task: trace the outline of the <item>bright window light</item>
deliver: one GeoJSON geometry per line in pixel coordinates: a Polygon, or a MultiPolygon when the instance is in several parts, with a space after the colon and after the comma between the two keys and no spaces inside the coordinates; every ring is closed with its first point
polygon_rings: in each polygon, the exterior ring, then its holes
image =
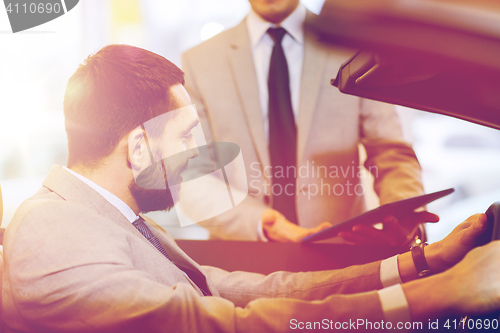
{"type": "Polygon", "coordinates": [[[204,41],[216,35],[224,30],[224,26],[222,24],[215,22],[209,22],[204,25],[201,29],[200,34],[201,39],[204,41]]]}

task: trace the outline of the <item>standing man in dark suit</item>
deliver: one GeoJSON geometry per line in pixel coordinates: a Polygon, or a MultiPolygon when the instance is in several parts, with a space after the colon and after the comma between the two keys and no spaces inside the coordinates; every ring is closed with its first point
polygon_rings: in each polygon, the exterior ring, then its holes
{"type": "MultiPolygon", "coordinates": [[[[352,53],[322,45],[304,23],[315,16],[296,0],[249,0],[252,10],[241,23],[186,52],[183,56],[183,68],[186,74],[186,88],[197,108],[207,140],[233,142],[241,146],[248,183],[241,184],[241,189],[250,193],[243,202],[227,212],[204,222],[212,238],[254,240],[299,241],[305,236],[329,226],[326,222],[336,224],[365,211],[365,188],[360,179],[363,172],[359,158],[359,145],[363,146],[367,154],[365,166],[375,177],[374,188],[383,204],[423,193],[419,164],[411,146],[403,140],[402,129],[393,106],[342,94],[330,85],[330,80],[336,76],[338,68],[352,53]]],[[[364,242],[395,245],[409,242],[417,232],[415,228],[388,217],[383,231],[363,227],[356,233],[343,234],[344,238],[352,242],[364,242]]],[[[186,184],[182,190],[188,192],[192,202],[183,203],[183,207],[197,221],[204,219],[194,213],[203,195],[186,184]]]]}

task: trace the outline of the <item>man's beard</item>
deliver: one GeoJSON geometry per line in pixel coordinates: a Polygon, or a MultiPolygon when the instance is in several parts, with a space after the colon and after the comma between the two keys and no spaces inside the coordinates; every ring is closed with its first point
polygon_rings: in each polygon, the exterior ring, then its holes
{"type": "Polygon", "coordinates": [[[175,204],[174,197],[179,198],[179,187],[175,186],[176,192],[171,194],[172,189],[168,186],[168,182],[166,176],[163,165],[163,160],[160,160],[149,167],[139,174],[136,180],[131,182],[129,186],[130,191],[136,202],[141,212],[145,213],[153,211],[161,211],[170,210],[175,204]]]}

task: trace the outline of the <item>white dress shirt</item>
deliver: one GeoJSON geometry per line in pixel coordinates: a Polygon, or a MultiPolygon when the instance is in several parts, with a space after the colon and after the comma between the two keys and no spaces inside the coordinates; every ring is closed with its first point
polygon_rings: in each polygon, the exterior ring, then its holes
{"type": "MultiPolygon", "coordinates": [[[[268,103],[269,99],[268,88],[268,77],[272,50],[274,46],[274,41],[266,31],[272,27],[276,27],[276,25],[265,20],[251,9],[246,18],[246,23],[251,45],[252,55],[256,72],[259,95],[266,138],[269,142],[269,132],[268,103]]],[[[299,3],[298,7],[279,25],[287,31],[282,41],[282,46],[288,65],[291,100],[295,123],[298,124],[298,108],[300,96],[300,87],[304,50],[304,23],[306,16],[306,9],[303,5],[299,3]]],[[[261,241],[268,241],[264,234],[261,220],[257,225],[257,235],[261,241]]]]}
{"type": "Polygon", "coordinates": [[[97,192],[104,197],[106,201],[107,201],[120,211],[127,219],[131,223],[137,220],[138,216],[134,212],[129,206],[115,195],[96,184],[85,177],[70,169],[64,166],[63,165],[63,169],[67,171],[95,190],[97,192]]]}
{"type": "MultiPolygon", "coordinates": [[[[268,78],[271,54],[274,46],[274,42],[267,32],[269,28],[277,26],[265,20],[251,9],[246,20],[257,79],[262,114],[267,140],[269,137],[268,122],[268,78]]],[[[296,125],[298,120],[298,110],[300,95],[300,88],[304,51],[304,31],[303,27],[306,15],[306,8],[301,3],[279,26],[285,29],[287,32],[283,38],[282,45],[285,56],[287,60],[292,107],[296,125]]]]}

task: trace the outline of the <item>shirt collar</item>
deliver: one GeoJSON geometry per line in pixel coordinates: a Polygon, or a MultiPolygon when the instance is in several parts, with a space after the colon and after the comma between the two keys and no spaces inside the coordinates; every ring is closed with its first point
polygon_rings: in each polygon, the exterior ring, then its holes
{"type": "MultiPolygon", "coordinates": [[[[304,31],[303,26],[306,16],[306,7],[300,2],[298,6],[279,26],[283,27],[294,39],[294,40],[302,44],[304,43],[304,31]]],[[[270,27],[275,27],[276,25],[265,20],[251,9],[246,20],[252,47],[254,47],[259,43],[270,27]]]]}
{"type": "Polygon", "coordinates": [[[124,202],[115,195],[83,176],[72,170],[64,166],[63,165],[63,169],[79,179],[99,193],[107,201],[119,210],[127,219],[131,223],[135,221],[138,217],[130,207],[124,202]]]}

